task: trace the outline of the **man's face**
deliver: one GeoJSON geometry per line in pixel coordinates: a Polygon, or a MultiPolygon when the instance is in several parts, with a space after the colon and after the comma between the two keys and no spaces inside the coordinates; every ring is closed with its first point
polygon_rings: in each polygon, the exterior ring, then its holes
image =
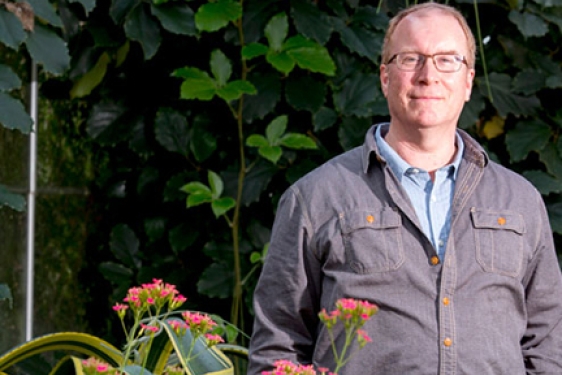
{"type": "MultiPolygon", "coordinates": [[[[458,72],[446,73],[438,71],[432,59],[428,57],[423,65],[415,71],[400,71],[395,63],[381,65],[380,74],[382,90],[388,102],[392,123],[406,128],[455,127],[465,102],[470,98],[474,70],[469,68],[464,64],[458,72]]],[[[409,15],[398,24],[389,43],[390,56],[405,52],[415,52],[427,55],[439,53],[451,53],[468,56],[468,48],[465,35],[457,20],[452,16],[439,10],[432,9],[415,12],[409,15]]]]}

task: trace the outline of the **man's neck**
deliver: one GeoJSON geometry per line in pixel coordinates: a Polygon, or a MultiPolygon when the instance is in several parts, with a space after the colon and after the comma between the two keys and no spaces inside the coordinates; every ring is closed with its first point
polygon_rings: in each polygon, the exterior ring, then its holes
{"type": "Polygon", "coordinates": [[[388,132],[384,137],[386,142],[410,165],[428,171],[433,178],[434,172],[438,169],[450,163],[454,160],[457,151],[456,142],[456,128],[444,133],[442,130],[427,129],[417,132],[411,132],[407,135],[400,132],[397,126],[393,128],[392,123],[388,132]]]}

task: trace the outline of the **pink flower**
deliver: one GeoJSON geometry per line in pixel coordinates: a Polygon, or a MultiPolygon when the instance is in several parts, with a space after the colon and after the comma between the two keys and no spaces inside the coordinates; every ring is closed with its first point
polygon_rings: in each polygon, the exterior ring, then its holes
{"type": "Polygon", "coordinates": [[[205,337],[206,338],[208,342],[208,346],[212,346],[217,344],[220,343],[224,342],[224,340],[220,335],[214,334],[206,334],[205,337]]]}

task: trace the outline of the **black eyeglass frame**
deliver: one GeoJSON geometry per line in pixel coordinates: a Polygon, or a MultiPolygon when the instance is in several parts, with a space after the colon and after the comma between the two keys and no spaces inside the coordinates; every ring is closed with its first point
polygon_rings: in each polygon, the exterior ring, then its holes
{"type": "Polygon", "coordinates": [[[400,52],[402,53],[397,53],[392,56],[385,65],[391,64],[396,60],[399,55],[410,54],[415,54],[419,56],[423,56],[424,60],[418,65],[413,69],[405,69],[401,68],[397,63],[397,68],[403,71],[416,71],[424,65],[428,58],[431,58],[436,69],[441,72],[446,73],[454,73],[460,71],[463,62],[468,68],[468,62],[465,56],[463,55],[451,53],[439,53],[428,55],[416,52],[400,52]],[[457,70],[448,71],[444,71],[439,68],[434,58],[436,56],[452,56],[460,58],[458,61],[462,62],[457,70]]]}

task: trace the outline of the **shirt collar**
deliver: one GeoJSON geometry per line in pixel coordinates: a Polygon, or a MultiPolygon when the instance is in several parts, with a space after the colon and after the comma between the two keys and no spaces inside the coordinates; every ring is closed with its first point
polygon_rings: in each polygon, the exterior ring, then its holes
{"type": "MultiPolygon", "coordinates": [[[[375,134],[374,133],[375,142],[381,157],[386,161],[398,179],[401,181],[406,172],[413,167],[397,154],[395,150],[390,147],[383,137],[382,132],[387,132],[390,125],[387,123],[376,127],[375,134]]],[[[457,131],[456,136],[457,151],[454,160],[449,164],[442,168],[452,168],[452,176],[453,180],[456,180],[464,149],[464,143],[457,131]]]]}

